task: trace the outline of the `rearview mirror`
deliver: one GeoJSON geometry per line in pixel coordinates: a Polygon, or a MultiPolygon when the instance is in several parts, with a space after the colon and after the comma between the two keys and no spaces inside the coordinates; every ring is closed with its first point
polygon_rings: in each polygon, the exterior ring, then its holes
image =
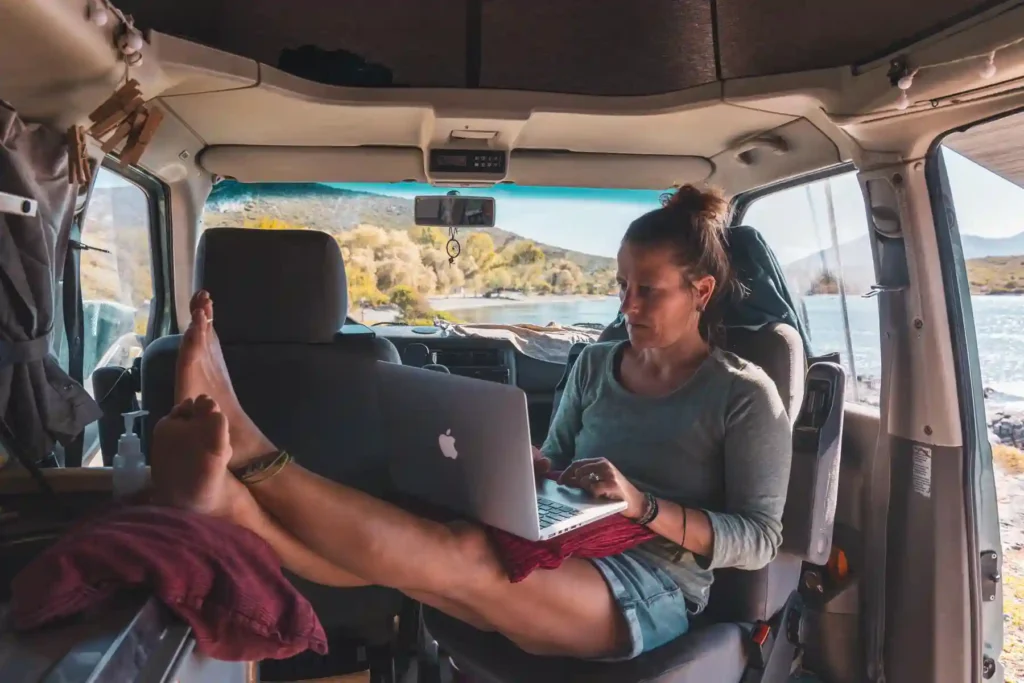
{"type": "Polygon", "coordinates": [[[490,197],[456,196],[433,196],[415,196],[414,214],[415,224],[422,226],[455,227],[495,227],[495,200],[490,197]]]}

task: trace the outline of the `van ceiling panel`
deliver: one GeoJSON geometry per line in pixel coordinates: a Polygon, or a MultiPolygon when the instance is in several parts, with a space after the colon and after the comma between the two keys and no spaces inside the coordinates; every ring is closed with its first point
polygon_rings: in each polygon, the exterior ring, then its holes
{"type": "Polygon", "coordinates": [[[716,79],[710,3],[672,0],[647,0],[638,3],[619,0],[561,0],[536,5],[518,0],[488,0],[482,3],[481,88],[536,90],[590,94],[640,95],[669,92],[711,82],[716,79]]]}
{"type": "Polygon", "coordinates": [[[180,36],[276,66],[282,49],[311,44],[327,50],[346,49],[392,70],[396,84],[414,87],[478,87],[602,95],[631,95],[666,93],[724,78],[749,77],[856,64],[882,56],[888,49],[919,39],[1000,3],[996,0],[818,0],[645,0],[638,2],[607,0],[345,0],[116,0],[118,6],[134,15],[139,26],[180,36]]]}
{"type": "Polygon", "coordinates": [[[734,78],[758,76],[856,64],[881,57],[892,48],[929,34],[998,3],[975,0],[877,0],[841,1],[773,0],[766,2],[746,0],[717,0],[718,37],[723,78],[734,78]]]}

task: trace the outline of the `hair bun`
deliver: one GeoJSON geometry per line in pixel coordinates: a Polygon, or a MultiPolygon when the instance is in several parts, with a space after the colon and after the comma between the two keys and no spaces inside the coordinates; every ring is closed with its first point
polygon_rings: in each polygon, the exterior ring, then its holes
{"type": "Polygon", "coordinates": [[[716,189],[702,190],[691,184],[686,184],[679,187],[675,192],[668,196],[665,206],[668,208],[692,214],[696,214],[713,223],[724,227],[729,211],[729,204],[722,192],[716,189]]]}

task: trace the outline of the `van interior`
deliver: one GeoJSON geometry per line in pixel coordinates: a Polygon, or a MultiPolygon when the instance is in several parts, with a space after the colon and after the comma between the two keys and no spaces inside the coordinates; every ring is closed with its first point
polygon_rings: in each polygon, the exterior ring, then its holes
{"type": "MultiPolygon", "coordinates": [[[[49,346],[60,366],[101,408],[83,429],[32,451],[20,435],[36,428],[5,362],[0,326],[0,454],[0,606],[18,570],[113,493],[112,460],[125,411],[147,410],[138,427],[145,452],[153,424],[172,407],[176,356],[195,286],[218,291],[218,329],[240,398],[258,425],[317,473],[383,496],[387,470],[368,454],[376,418],[361,373],[367,358],[410,364],[518,386],[527,396],[533,443],[542,443],[571,364],[585,344],[622,337],[615,304],[560,320],[516,319],[516,296],[589,296],[603,306],[614,285],[614,252],[625,226],[671,188],[687,183],[720,187],[733,204],[732,225],[758,230],[783,263],[818,259],[822,267],[794,283],[809,309],[832,301],[836,323],[804,346],[792,327],[774,324],[730,338],[731,349],[767,370],[785,399],[795,429],[783,548],[763,571],[720,571],[701,625],[679,640],[629,662],[600,664],[536,657],[384,588],[330,589],[290,577],[313,605],[328,635],[330,654],[260,662],[221,662],[199,656],[191,632],[148,598],[122,610],[27,634],[0,631],[0,679],[7,681],[288,681],[323,680],[422,681],[672,681],[975,682],[1004,680],[1003,552],[972,299],[946,162],[956,154],[1024,188],[1024,140],[1016,111],[1024,109],[1024,6],[1019,2],[952,0],[842,3],[652,0],[642,2],[469,0],[316,2],[312,0],[0,0],[0,99],[24,124],[56,132],[97,129],[90,115],[126,85],[146,114],[113,130],[73,139],[59,176],[75,188],[67,258],[51,266],[57,308],[49,346]],[[491,198],[493,229],[434,217],[434,226],[416,226],[413,197],[491,198]],[[347,292],[317,279],[316,263],[335,242],[345,256],[347,292]],[[468,322],[442,296],[498,299],[468,322]],[[290,240],[297,229],[331,232],[333,243],[290,240]],[[115,669],[129,647],[135,650],[135,669],[115,669]],[[864,268],[860,282],[843,276],[856,262],[864,268]],[[858,323],[856,306],[871,306],[865,325],[858,323]],[[487,270],[497,253],[509,267],[487,270]],[[817,246],[790,250],[786,239],[817,246]]],[[[18,194],[1,176],[0,192],[18,194]]]]}

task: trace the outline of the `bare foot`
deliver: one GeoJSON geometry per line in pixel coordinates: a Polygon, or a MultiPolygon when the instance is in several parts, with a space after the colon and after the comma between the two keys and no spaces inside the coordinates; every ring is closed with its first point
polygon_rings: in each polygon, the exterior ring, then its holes
{"type": "Polygon", "coordinates": [[[231,508],[226,486],[227,479],[233,479],[226,467],[232,456],[227,419],[217,404],[209,396],[201,395],[195,401],[188,399],[176,405],[169,415],[160,420],[154,429],[150,462],[156,502],[209,514],[227,515],[231,508]]]}
{"type": "Polygon", "coordinates": [[[194,295],[190,303],[192,321],[185,333],[179,352],[176,381],[176,400],[179,402],[205,394],[213,399],[220,407],[229,424],[230,444],[233,453],[229,461],[232,467],[241,465],[257,457],[275,451],[275,446],[261,431],[243,410],[233,388],[223,355],[219,340],[213,327],[213,301],[206,291],[201,290],[194,295]]]}

